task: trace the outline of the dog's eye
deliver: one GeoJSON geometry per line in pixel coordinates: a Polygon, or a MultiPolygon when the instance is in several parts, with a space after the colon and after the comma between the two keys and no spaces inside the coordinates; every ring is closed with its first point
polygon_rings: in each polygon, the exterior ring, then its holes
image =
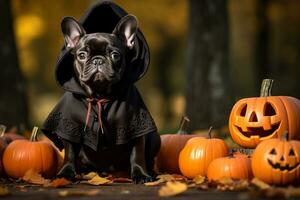
{"type": "Polygon", "coordinates": [[[86,59],[86,54],[84,53],[79,53],[78,56],[79,59],[82,60],[86,59]]]}
{"type": "Polygon", "coordinates": [[[121,57],[119,53],[117,52],[112,52],[111,54],[111,58],[116,61],[120,60],[121,57]]]}

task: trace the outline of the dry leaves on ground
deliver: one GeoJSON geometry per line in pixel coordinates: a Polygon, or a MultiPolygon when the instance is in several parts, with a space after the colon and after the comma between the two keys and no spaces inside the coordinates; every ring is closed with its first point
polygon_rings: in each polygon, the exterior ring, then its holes
{"type": "Polygon", "coordinates": [[[253,178],[251,182],[251,184],[259,188],[260,189],[264,190],[267,189],[271,188],[272,187],[268,184],[264,182],[257,178],[253,178]]]}
{"type": "Polygon", "coordinates": [[[203,184],[204,183],[206,179],[205,176],[199,175],[197,176],[193,179],[193,183],[195,183],[197,185],[203,184]]]}
{"type": "Polygon", "coordinates": [[[71,184],[72,182],[64,178],[59,178],[55,179],[48,184],[44,185],[46,187],[53,187],[57,188],[66,187],[66,186],[71,184]]]}
{"type": "Polygon", "coordinates": [[[95,176],[91,179],[87,181],[83,181],[82,183],[87,183],[93,185],[106,185],[112,183],[112,181],[108,179],[101,177],[98,175],[95,176]]]}
{"type": "Polygon", "coordinates": [[[186,191],[188,188],[187,184],[185,183],[180,182],[176,181],[170,181],[166,183],[166,185],[161,187],[159,191],[159,196],[164,197],[174,196],[182,193],[186,191]]]}
{"type": "Polygon", "coordinates": [[[22,178],[22,180],[28,183],[40,185],[45,185],[50,184],[50,180],[48,179],[43,178],[40,173],[33,169],[29,169],[31,170],[28,170],[22,178]]]}
{"type": "Polygon", "coordinates": [[[95,172],[91,172],[87,174],[81,176],[81,179],[88,180],[90,180],[96,176],[97,176],[99,175],[95,172]]]}
{"type": "Polygon", "coordinates": [[[164,183],[171,181],[178,181],[187,182],[188,179],[185,177],[181,175],[175,174],[162,174],[157,176],[157,180],[156,181],[144,183],[145,186],[156,186],[161,184],[164,183]]]}
{"type": "Polygon", "coordinates": [[[58,192],[58,196],[61,197],[78,196],[94,196],[100,193],[100,190],[98,189],[91,189],[89,190],[84,190],[86,191],[80,190],[63,190],[58,192]]]}
{"type": "Polygon", "coordinates": [[[0,186],[0,197],[7,196],[11,194],[7,188],[5,187],[0,186]]]}
{"type": "Polygon", "coordinates": [[[119,177],[113,177],[109,179],[114,183],[132,183],[132,179],[119,177]]]}

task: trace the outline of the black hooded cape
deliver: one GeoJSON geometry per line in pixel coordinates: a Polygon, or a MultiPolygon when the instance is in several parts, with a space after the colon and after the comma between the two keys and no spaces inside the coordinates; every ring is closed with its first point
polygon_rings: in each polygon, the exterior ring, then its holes
{"type": "MultiPolygon", "coordinates": [[[[73,66],[74,59],[72,54],[63,47],[58,60],[55,73],[57,82],[62,86],[65,92],[58,103],[48,116],[44,123],[42,130],[46,136],[50,138],[58,148],[62,149],[64,147],[61,138],[76,143],[84,144],[96,151],[116,145],[128,143],[131,139],[145,135],[149,133],[157,131],[155,124],[140,95],[134,84],[137,81],[146,73],[149,63],[149,51],[147,43],[141,31],[138,30],[134,48],[131,52],[126,67],[124,76],[120,83],[113,88],[113,93],[107,98],[108,102],[101,106],[102,110],[101,115],[103,132],[99,129],[100,125],[97,103],[92,101],[91,105],[91,111],[88,117],[90,122],[86,125],[86,119],[88,107],[87,94],[77,80],[73,66]]],[[[127,14],[124,10],[114,3],[105,1],[92,7],[82,19],[81,23],[87,33],[102,32],[111,33],[121,18],[127,14]]]]}

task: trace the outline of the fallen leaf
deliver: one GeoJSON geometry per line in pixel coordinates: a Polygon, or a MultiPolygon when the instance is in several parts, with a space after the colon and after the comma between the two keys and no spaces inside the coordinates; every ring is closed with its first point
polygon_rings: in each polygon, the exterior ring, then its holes
{"type": "Polygon", "coordinates": [[[55,179],[48,184],[44,185],[46,187],[53,187],[57,188],[64,187],[72,183],[71,182],[71,181],[68,180],[64,178],[57,178],[59,179],[55,179]]]}
{"type": "Polygon", "coordinates": [[[188,188],[186,183],[183,183],[175,181],[173,182],[167,182],[166,185],[161,187],[159,191],[159,196],[164,197],[174,196],[179,194],[185,192],[188,188]]]}
{"type": "Polygon", "coordinates": [[[165,182],[170,181],[175,181],[175,179],[172,175],[168,174],[161,174],[163,175],[159,175],[158,174],[157,179],[161,179],[165,181],[165,182]]]}
{"type": "Polygon", "coordinates": [[[112,182],[117,183],[132,183],[132,179],[119,177],[117,178],[112,178],[112,182]]]}
{"type": "Polygon", "coordinates": [[[187,178],[181,175],[175,174],[172,175],[168,174],[162,174],[157,176],[157,180],[156,181],[144,183],[145,186],[156,186],[166,182],[173,181],[186,181],[187,179],[187,178]]]}
{"type": "Polygon", "coordinates": [[[97,176],[99,175],[95,172],[90,172],[90,173],[83,175],[81,178],[85,180],[90,180],[96,176],[97,176]]]}
{"type": "Polygon", "coordinates": [[[182,181],[186,182],[188,179],[188,178],[182,175],[178,174],[172,174],[171,176],[173,177],[175,181],[182,181]]]}
{"type": "Polygon", "coordinates": [[[222,178],[216,181],[218,183],[224,185],[233,185],[234,184],[234,180],[228,177],[223,177],[225,178],[222,178]]]}
{"type": "Polygon", "coordinates": [[[0,186],[0,195],[1,197],[10,195],[11,194],[9,190],[5,187],[0,186]]]}
{"type": "Polygon", "coordinates": [[[108,179],[104,178],[101,177],[97,175],[98,176],[93,177],[92,179],[87,181],[89,184],[94,185],[103,185],[107,184],[112,183],[112,181],[108,179]]]}
{"type": "Polygon", "coordinates": [[[260,189],[268,189],[272,187],[268,184],[264,182],[257,178],[253,178],[251,182],[251,183],[260,189]]]}
{"type": "Polygon", "coordinates": [[[196,176],[193,180],[194,183],[198,185],[203,184],[204,183],[206,178],[204,177],[206,176],[197,175],[199,176],[196,176]]]}
{"type": "Polygon", "coordinates": [[[77,196],[93,196],[97,195],[100,191],[99,189],[91,189],[89,190],[84,190],[86,191],[78,190],[73,191],[69,190],[63,190],[58,192],[58,196],[61,197],[77,196]]]}
{"type": "Polygon", "coordinates": [[[165,183],[166,181],[162,179],[158,179],[158,180],[151,182],[147,182],[143,184],[146,186],[156,186],[162,184],[160,183],[165,183]]]}
{"type": "Polygon", "coordinates": [[[28,170],[22,178],[25,182],[39,185],[45,185],[50,183],[50,180],[48,179],[43,178],[36,170],[32,169],[28,170]]]}

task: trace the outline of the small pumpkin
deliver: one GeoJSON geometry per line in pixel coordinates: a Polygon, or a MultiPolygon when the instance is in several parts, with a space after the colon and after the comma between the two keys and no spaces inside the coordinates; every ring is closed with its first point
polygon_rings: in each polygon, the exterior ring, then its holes
{"type": "Polygon", "coordinates": [[[281,138],[276,139],[272,139],[261,142],[254,151],[252,158],[252,168],[254,176],[267,183],[271,184],[280,185],[284,185],[291,184],[300,180],[300,141],[293,140],[289,140],[287,131],[281,138]]]}
{"type": "Polygon", "coordinates": [[[181,121],[177,134],[167,134],[161,135],[161,145],[160,150],[157,156],[156,163],[156,164],[160,172],[175,173],[177,174],[181,172],[180,171],[178,164],[178,160],[180,152],[183,148],[188,140],[194,137],[198,137],[195,135],[187,134],[186,127],[186,126],[189,121],[188,117],[184,116],[181,121]]]}
{"type": "Polygon", "coordinates": [[[289,96],[271,96],[271,91],[273,83],[273,79],[263,79],[260,97],[245,98],[240,100],[234,105],[230,114],[229,125],[230,134],[235,142],[240,145],[247,148],[254,148],[262,141],[273,138],[281,137],[286,129],[290,134],[288,139],[300,139],[300,123],[296,123],[300,121],[300,100],[289,96]]]}
{"type": "Polygon", "coordinates": [[[19,139],[25,139],[24,137],[13,132],[6,133],[6,126],[4,125],[0,125],[0,177],[4,175],[4,170],[2,162],[3,153],[8,144],[14,140],[19,139]]]}
{"type": "Polygon", "coordinates": [[[223,178],[230,178],[236,180],[251,180],[253,177],[253,175],[251,167],[251,158],[248,156],[244,154],[239,153],[236,153],[232,154],[228,155],[230,156],[218,158],[212,161],[209,165],[207,171],[207,176],[209,181],[215,180],[213,181],[215,181],[219,180],[223,178]]]}
{"type": "Polygon", "coordinates": [[[36,170],[45,177],[50,178],[57,174],[56,173],[58,168],[58,164],[59,158],[57,152],[52,145],[46,142],[41,141],[37,141],[37,134],[38,128],[34,126],[30,140],[15,140],[8,145],[4,151],[3,158],[3,164],[6,174],[14,178],[18,178],[23,177],[26,172],[31,169],[35,169],[36,170]]]}
{"type": "Polygon", "coordinates": [[[17,129],[15,128],[13,128],[7,132],[6,131],[6,126],[2,125],[0,125],[0,126],[1,131],[0,138],[4,139],[7,143],[13,142],[11,141],[21,139],[26,139],[25,137],[19,134],[17,134],[17,129]]]}
{"type": "Polygon", "coordinates": [[[210,162],[217,158],[227,156],[228,154],[228,148],[225,142],[221,139],[215,138],[211,138],[211,134],[212,126],[208,132],[209,138],[202,138],[200,137],[192,138],[188,141],[183,149],[180,153],[179,158],[179,166],[181,173],[185,176],[189,178],[193,178],[199,175],[206,176],[208,166],[210,162]]]}

